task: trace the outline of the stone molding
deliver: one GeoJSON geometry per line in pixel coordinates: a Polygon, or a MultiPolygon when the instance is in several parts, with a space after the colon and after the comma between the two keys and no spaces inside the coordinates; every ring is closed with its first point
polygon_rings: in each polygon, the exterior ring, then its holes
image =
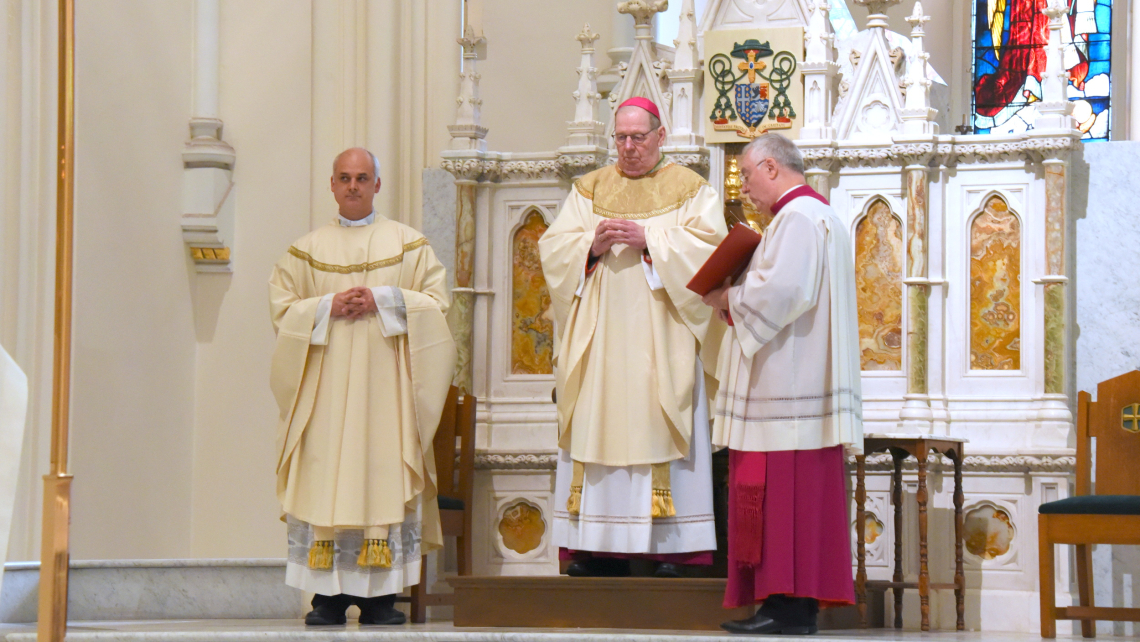
{"type": "Polygon", "coordinates": [[[555,452],[477,452],[475,458],[475,469],[480,470],[501,470],[552,471],[556,468],[558,457],[555,452]]]}
{"type": "MultiPolygon", "coordinates": [[[[519,181],[543,181],[568,180],[615,162],[616,157],[595,153],[560,153],[550,158],[520,160],[477,157],[455,157],[442,160],[440,167],[460,180],[482,182],[519,181]]],[[[707,174],[710,159],[706,152],[686,152],[665,153],[672,162],[689,168],[703,175],[707,174]]]]}
{"type": "Polygon", "coordinates": [[[964,137],[960,140],[945,140],[925,142],[893,141],[889,144],[857,146],[837,146],[829,144],[803,146],[801,151],[808,169],[822,169],[833,171],[841,167],[868,167],[901,166],[935,163],[946,166],[975,163],[994,163],[1015,160],[1038,162],[1064,156],[1080,142],[1075,135],[1061,135],[1052,136],[1028,136],[1015,140],[966,142],[975,137],[964,137]]]}
{"type": "MultiPolygon", "coordinates": [[[[979,137],[967,136],[958,140],[932,139],[928,142],[893,141],[889,144],[854,146],[837,146],[831,143],[805,145],[801,150],[807,168],[834,171],[842,167],[903,167],[917,164],[950,166],[975,163],[994,163],[1020,160],[1036,162],[1065,157],[1079,142],[1077,135],[1060,134],[1040,136],[1028,135],[1018,139],[969,142],[979,137]]],[[[494,158],[486,156],[445,158],[440,166],[458,179],[480,182],[568,180],[614,162],[613,156],[596,153],[569,153],[555,152],[547,158],[519,160],[494,158]]],[[[694,152],[665,152],[673,162],[703,174],[707,173],[710,161],[707,151],[702,148],[694,152]]]]}
{"type": "MultiPolygon", "coordinates": [[[[993,455],[966,456],[963,471],[971,473],[1035,473],[1072,474],[1075,469],[1075,456],[993,455]]],[[[475,457],[475,468],[479,470],[524,471],[554,471],[559,457],[553,452],[478,452],[475,457]]],[[[892,457],[887,453],[878,453],[867,457],[865,468],[873,473],[893,470],[892,457]]],[[[928,462],[933,465],[929,472],[953,472],[953,462],[938,453],[931,453],[928,462]]],[[[915,471],[918,463],[911,457],[904,461],[904,471],[915,471]]],[[[854,457],[848,457],[849,464],[854,465],[854,457]]]]}

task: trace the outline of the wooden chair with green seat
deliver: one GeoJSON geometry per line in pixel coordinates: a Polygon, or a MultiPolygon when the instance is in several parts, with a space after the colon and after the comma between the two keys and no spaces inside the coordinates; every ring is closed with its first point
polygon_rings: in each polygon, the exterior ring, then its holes
{"type": "MultiPolygon", "coordinates": [[[[443,537],[456,537],[458,575],[471,575],[471,542],[476,410],[476,398],[470,395],[460,396],[458,388],[451,386],[433,443],[437,477],[438,503],[443,537]],[[455,460],[457,451],[459,455],[458,467],[455,460]]],[[[411,588],[409,601],[411,605],[411,620],[415,623],[425,623],[427,606],[454,605],[453,594],[430,593],[427,583],[427,556],[421,561],[421,575],[419,583],[411,588]]]]}
{"type": "Polygon", "coordinates": [[[1055,638],[1057,620],[1081,620],[1082,635],[1087,638],[1095,637],[1095,620],[1140,621],[1140,608],[1096,607],[1093,600],[1091,549],[1093,544],[1140,545],[1140,369],[1097,384],[1098,400],[1092,403],[1089,392],[1078,393],[1077,416],[1076,494],[1072,497],[1042,504],[1039,510],[1039,530],[1041,634],[1043,638],[1055,638]],[[1075,544],[1079,606],[1056,607],[1054,544],[1075,544]],[[1096,495],[1092,491],[1092,437],[1096,437],[1096,495]]]}

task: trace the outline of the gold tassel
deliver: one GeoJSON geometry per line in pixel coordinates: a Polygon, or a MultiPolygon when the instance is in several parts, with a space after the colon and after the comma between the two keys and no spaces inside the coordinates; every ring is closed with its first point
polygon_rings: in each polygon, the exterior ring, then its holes
{"type": "Polygon", "coordinates": [[[331,569],[333,566],[334,549],[332,540],[318,540],[313,542],[309,552],[308,566],[312,569],[331,569]]]}
{"type": "Polygon", "coordinates": [[[364,543],[357,561],[358,566],[363,567],[368,567],[391,568],[392,564],[392,554],[386,540],[376,539],[367,539],[364,543]]]}
{"type": "Polygon", "coordinates": [[[570,495],[567,502],[567,510],[570,515],[580,515],[581,510],[582,492],[582,486],[571,486],[570,491],[570,495]]]}
{"type": "Polygon", "coordinates": [[[575,516],[580,515],[581,511],[582,491],[584,483],[584,463],[574,460],[572,468],[572,476],[570,488],[570,495],[567,502],[567,510],[569,514],[575,516]]]}
{"type": "Polygon", "coordinates": [[[670,462],[652,464],[652,494],[651,517],[657,519],[676,516],[676,512],[671,495],[671,467],[670,462]]]}
{"type": "Polygon", "coordinates": [[[672,499],[670,490],[654,489],[652,492],[652,505],[651,518],[659,518],[672,517],[676,515],[676,511],[672,499]]]}

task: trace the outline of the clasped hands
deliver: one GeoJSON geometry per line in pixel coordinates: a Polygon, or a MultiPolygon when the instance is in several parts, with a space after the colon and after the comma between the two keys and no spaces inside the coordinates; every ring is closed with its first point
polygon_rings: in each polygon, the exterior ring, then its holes
{"type": "Polygon", "coordinates": [[[624,244],[638,250],[643,250],[647,247],[644,228],[640,225],[632,221],[619,219],[607,219],[599,223],[595,230],[595,237],[590,251],[592,256],[599,257],[606,253],[613,245],[624,244]]]}
{"type": "Polygon", "coordinates": [[[367,287],[357,286],[333,296],[331,312],[331,317],[344,317],[351,320],[379,311],[371,289],[367,287]]]}

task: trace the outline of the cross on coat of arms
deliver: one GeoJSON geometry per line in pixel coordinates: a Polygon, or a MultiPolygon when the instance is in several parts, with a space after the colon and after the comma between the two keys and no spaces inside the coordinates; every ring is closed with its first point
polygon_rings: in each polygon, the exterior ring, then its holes
{"type": "Polygon", "coordinates": [[[756,39],[747,39],[742,43],[735,43],[730,57],[721,52],[710,58],[709,69],[717,94],[709,118],[715,131],[734,131],[741,137],[754,138],[768,131],[782,129],[791,129],[796,115],[788,92],[797,67],[796,57],[786,50],[774,54],[768,42],[762,43],[756,39]],[[735,66],[732,57],[741,60],[735,66]],[[765,59],[771,58],[770,64],[765,59]]]}

